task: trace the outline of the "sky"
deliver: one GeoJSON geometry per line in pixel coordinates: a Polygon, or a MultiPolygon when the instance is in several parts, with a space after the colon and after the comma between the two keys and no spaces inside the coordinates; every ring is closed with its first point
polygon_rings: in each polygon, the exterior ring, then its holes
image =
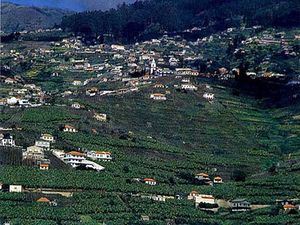
{"type": "Polygon", "coordinates": [[[23,5],[35,6],[42,7],[48,7],[66,9],[75,11],[96,10],[106,10],[110,8],[116,7],[117,5],[122,3],[124,2],[128,3],[132,3],[136,1],[134,0],[0,0],[3,1],[11,2],[23,5]]]}

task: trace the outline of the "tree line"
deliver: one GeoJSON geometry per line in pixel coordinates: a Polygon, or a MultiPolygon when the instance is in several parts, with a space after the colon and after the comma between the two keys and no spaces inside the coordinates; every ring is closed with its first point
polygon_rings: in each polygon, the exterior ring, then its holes
{"type": "Polygon", "coordinates": [[[258,25],[280,27],[300,26],[299,7],[296,0],[291,0],[287,1],[283,0],[184,0],[147,0],[143,1],[137,1],[131,5],[122,4],[115,9],[107,11],[91,11],[79,13],[64,17],[61,24],[63,29],[74,32],[78,34],[93,35],[106,35],[112,37],[116,40],[127,41],[133,41],[150,38],[161,34],[166,31],[169,32],[176,32],[195,27],[209,28],[212,33],[230,27],[235,27],[243,25],[249,26],[258,25]]]}

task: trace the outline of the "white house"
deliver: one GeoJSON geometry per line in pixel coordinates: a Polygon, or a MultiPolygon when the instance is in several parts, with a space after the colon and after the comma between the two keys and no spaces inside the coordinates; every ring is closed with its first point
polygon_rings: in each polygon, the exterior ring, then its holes
{"type": "Polygon", "coordinates": [[[90,88],[86,90],[86,95],[91,97],[95,96],[98,92],[98,89],[96,88],[90,88]]]}
{"type": "Polygon", "coordinates": [[[12,147],[16,146],[15,141],[13,138],[13,136],[7,133],[3,134],[0,134],[0,146],[3,146],[12,147]]]}
{"type": "Polygon", "coordinates": [[[190,83],[185,83],[181,85],[181,89],[184,90],[193,91],[197,91],[198,89],[196,86],[190,83]]]}
{"type": "Polygon", "coordinates": [[[35,142],[35,146],[40,147],[46,150],[50,150],[50,143],[51,142],[42,140],[38,140],[36,141],[35,142]]]}
{"type": "Polygon", "coordinates": [[[177,75],[186,76],[186,75],[191,76],[198,76],[199,74],[199,72],[190,68],[176,68],[175,70],[177,75]]]}
{"type": "Polygon", "coordinates": [[[40,170],[49,170],[49,164],[43,163],[42,162],[39,166],[40,170]]]}
{"type": "Polygon", "coordinates": [[[117,50],[120,51],[118,50],[124,51],[125,49],[126,48],[122,45],[111,45],[111,47],[113,50],[117,50]]]}
{"type": "Polygon", "coordinates": [[[214,94],[210,93],[204,93],[203,97],[209,101],[213,101],[215,97],[214,98],[214,94]]]}
{"type": "Polygon", "coordinates": [[[202,203],[211,204],[216,204],[216,202],[215,198],[211,195],[204,195],[200,194],[200,195],[195,196],[195,203],[198,204],[202,203]]]}
{"type": "Polygon", "coordinates": [[[87,157],[92,159],[96,160],[111,161],[112,159],[111,152],[101,151],[91,151],[87,153],[87,157]]]}
{"type": "Polygon", "coordinates": [[[149,185],[154,186],[157,184],[156,180],[151,178],[145,178],[144,181],[144,183],[149,185]]]}
{"type": "Polygon", "coordinates": [[[209,175],[205,173],[199,173],[195,175],[195,179],[202,180],[210,180],[209,175]]]}
{"type": "Polygon", "coordinates": [[[70,125],[64,125],[63,130],[63,132],[68,132],[75,133],[79,131],[75,130],[77,129],[70,125]]]}
{"type": "Polygon", "coordinates": [[[107,114],[99,113],[95,113],[94,116],[95,119],[102,122],[106,122],[107,120],[107,114]]]}
{"type": "Polygon", "coordinates": [[[74,86],[81,86],[82,84],[83,83],[79,80],[74,80],[73,83],[74,86]]]}
{"type": "Polygon", "coordinates": [[[217,211],[219,206],[218,205],[216,202],[215,198],[211,195],[199,195],[195,197],[195,205],[197,209],[198,207],[202,210],[208,211],[212,211],[216,212],[217,211]]]}
{"type": "Polygon", "coordinates": [[[215,176],[213,180],[214,184],[222,184],[223,182],[222,177],[218,176],[216,176],[216,178],[215,176]]]}
{"type": "Polygon", "coordinates": [[[40,139],[46,141],[53,143],[55,142],[54,136],[53,136],[50,134],[41,134],[41,135],[40,139]]]}
{"type": "Polygon", "coordinates": [[[71,152],[66,153],[61,156],[60,155],[60,159],[64,161],[66,164],[70,165],[74,168],[78,167],[79,166],[85,166],[85,168],[89,169],[93,169],[97,171],[101,171],[105,169],[104,167],[96,163],[85,159],[85,154],[80,152],[75,151],[71,151],[71,152]]]}
{"type": "Polygon", "coordinates": [[[9,192],[20,192],[18,193],[22,192],[23,188],[22,189],[22,185],[9,185],[9,192]]]}
{"type": "Polygon", "coordinates": [[[76,167],[82,164],[82,163],[85,159],[85,157],[84,153],[79,152],[75,151],[70,151],[72,152],[65,153],[63,157],[63,161],[67,164],[71,165],[72,167],[76,167]]]}
{"type": "Polygon", "coordinates": [[[251,206],[250,202],[249,202],[244,199],[235,199],[230,202],[230,207],[233,212],[240,212],[247,211],[251,210],[251,206]]]}
{"type": "Polygon", "coordinates": [[[78,109],[82,108],[80,107],[82,106],[78,103],[73,103],[71,106],[71,108],[78,109]]]}
{"type": "Polygon", "coordinates": [[[26,148],[28,149],[24,152],[23,153],[23,158],[26,159],[38,160],[42,160],[44,159],[44,155],[43,148],[36,146],[31,146],[26,148]]]}
{"type": "Polygon", "coordinates": [[[166,94],[157,93],[153,93],[155,94],[151,94],[150,97],[151,99],[161,101],[166,101],[167,99],[165,95],[166,94]]]}

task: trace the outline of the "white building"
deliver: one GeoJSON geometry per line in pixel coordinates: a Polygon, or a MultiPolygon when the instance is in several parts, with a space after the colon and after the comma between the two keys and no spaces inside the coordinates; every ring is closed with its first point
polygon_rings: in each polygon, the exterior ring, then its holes
{"type": "Polygon", "coordinates": [[[145,178],[144,181],[144,183],[149,185],[154,186],[157,184],[156,180],[155,180],[151,178],[145,178]]]}
{"type": "Polygon", "coordinates": [[[18,192],[18,193],[22,192],[23,188],[22,189],[22,185],[9,185],[9,192],[18,192]]]}
{"type": "Polygon", "coordinates": [[[196,86],[190,83],[185,83],[181,85],[181,89],[184,90],[193,91],[197,91],[198,89],[196,86]]]}
{"type": "Polygon", "coordinates": [[[23,153],[23,159],[41,160],[45,159],[44,158],[44,155],[43,148],[36,146],[31,146],[26,148],[28,149],[24,152],[23,153]]]}
{"type": "Polygon", "coordinates": [[[201,203],[206,204],[216,205],[216,201],[214,197],[211,195],[199,195],[195,197],[195,204],[197,208],[201,203]]]}
{"type": "Polygon", "coordinates": [[[79,132],[75,129],[77,128],[72,127],[74,126],[68,125],[64,125],[63,131],[65,132],[69,132],[74,133],[79,132]]]}
{"type": "Polygon", "coordinates": [[[114,50],[119,50],[124,51],[125,49],[126,48],[122,45],[111,45],[111,48],[114,50]]]}
{"type": "Polygon", "coordinates": [[[95,160],[111,161],[112,159],[111,152],[99,151],[91,151],[87,153],[87,157],[92,159],[95,160]]]}
{"type": "Polygon", "coordinates": [[[72,152],[65,153],[65,155],[63,157],[63,161],[67,164],[71,165],[72,167],[76,167],[82,164],[82,163],[85,159],[85,157],[84,153],[79,152],[75,151],[70,151],[72,152]]]}
{"type": "Polygon", "coordinates": [[[81,86],[82,84],[83,83],[79,80],[74,80],[73,83],[74,86],[81,86]]]}
{"type": "Polygon", "coordinates": [[[74,103],[70,106],[75,109],[80,109],[81,107],[82,106],[78,103],[74,103]]]}
{"type": "Polygon", "coordinates": [[[74,168],[81,166],[85,166],[85,168],[90,169],[96,170],[97,171],[101,171],[105,169],[104,167],[94,162],[87,160],[86,161],[85,154],[80,152],[74,151],[73,151],[60,155],[60,153],[55,153],[55,155],[56,155],[67,164],[72,166],[74,168]]]}
{"type": "Polygon", "coordinates": [[[165,95],[166,94],[155,93],[153,94],[151,94],[150,97],[151,99],[161,101],[166,101],[167,99],[165,95]]]}
{"type": "Polygon", "coordinates": [[[40,147],[46,150],[50,150],[50,142],[42,140],[39,140],[35,141],[35,146],[40,147]]]}
{"type": "Polygon", "coordinates": [[[13,136],[7,133],[3,134],[0,134],[0,146],[12,147],[16,146],[15,141],[13,138],[13,136]]]}
{"type": "Polygon", "coordinates": [[[156,72],[157,68],[156,62],[155,59],[153,59],[150,66],[150,74],[152,75],[156,72]]]}
{"type": "Polygon", "coordinates": [[[41,135],[40,139],[46,141],[53,143],[55,142],[54,136],[53,136],[50,134],[41,134],[41,135]]]}
{"type": "Polygon", "coordinates": [[[210,93],[206,93],[202,96],[209,101],[213,101],[215,97],[214,98],[214,94],[210,93]]]}
{"type": "Polygon", "coordinates": [[[216,177],[215,176],[213,180],[214,184],[222,184],[223,182],[222,178],[219,176],[216,177]]]}
{"type": "Polygon", "coordinates": [[[95,119],[102,122],[106,122],[107,120],[107,114],[99,113],[95,113],[94,116],[95,119]]]}

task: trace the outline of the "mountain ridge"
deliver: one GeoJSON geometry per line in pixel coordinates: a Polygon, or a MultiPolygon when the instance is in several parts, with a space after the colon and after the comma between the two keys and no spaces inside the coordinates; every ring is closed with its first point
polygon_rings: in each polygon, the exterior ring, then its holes
{"type": "Polygon", "coordinates": [[[33,30],[51,28],[62,21],[63,16],[70,15],[74,13],[74,12],[67,10],[52,8],[44,7],[26,6],[8,2],[1,2],[1,31],[5,33],[9,33],[16,32],[24,30],[29,30],[27,31],[33,30]]]}

